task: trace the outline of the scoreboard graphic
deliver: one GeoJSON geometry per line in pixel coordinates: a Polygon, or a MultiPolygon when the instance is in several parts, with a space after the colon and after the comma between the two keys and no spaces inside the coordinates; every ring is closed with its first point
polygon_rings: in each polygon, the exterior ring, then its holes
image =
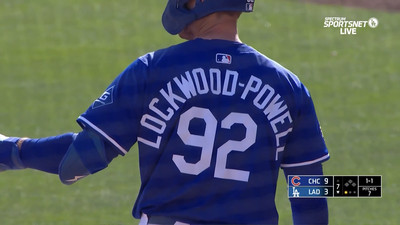
{"type": "Polygon", "coordinates": [[[288,178],[288,198],[323,198],[327,197],[358,198],[378,198],[382,197],[382,176],[373,175],[373,176],[350,175],[346,176],[324,176],[302,175],[295,176],[291,174],[288,178]]]}

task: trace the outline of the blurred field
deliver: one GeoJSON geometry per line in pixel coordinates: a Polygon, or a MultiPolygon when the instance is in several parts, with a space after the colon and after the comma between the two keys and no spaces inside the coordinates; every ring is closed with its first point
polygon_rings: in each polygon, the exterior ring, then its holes
{"type": "MultiPolygon", "coordinates": [[[[400,224],[400,218],[397,213],[400,202],[399,187],[400,105],[400,63],[400,14],[336,6],[315,5],[294,0],[280,0],[260,1],[256,2],[256,11],[251,15],[243,15],[240,25],[240,34],[242,40],[296,73],[312,93],[331,157],[325,165],[325,173],[331,175],[383,175],[383,197],[379,199],[329,199],[331,224],[400,224]],[[367,28],[358,30],[355,36],[341,36],[338,29],[322,27],[326,16],[341,16],[353,20],[367,20],[372,17],[379,19],[379,25],[376,29],[367,28]]],[[[0,5],[0,132],[12,136],[41,137],[79,130],[75,120],[122,70],[139,56],[153,50],[180,42],[179,38],[167,34],[161,26],[160,19],[165,1],[154,0],[140,1],[116,0],[38,0],[34,1],[12,0],[1,0],[0,5]]],[[[108,169],[70,186],[63,186],[56,176],[28,170],[7,172],[0,175],[0,224],[58,225],[81,224],[90,225],[137,224],[130,214],[139,186],[137,154],[135,146],[128,155],[113,162],[108,169]]],[[[281,175],[276,199],[280,216],[280,224],[291,224],[291,216],[284,179],[281,175]]]]}

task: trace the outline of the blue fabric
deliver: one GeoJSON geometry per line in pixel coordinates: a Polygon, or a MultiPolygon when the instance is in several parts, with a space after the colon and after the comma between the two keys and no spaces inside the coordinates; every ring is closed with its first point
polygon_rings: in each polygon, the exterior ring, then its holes
{"type": "MultiPolygon", "coordinates": [[[[76,149],[79,149],[84,158],[92,159],[86,155],[91,153],[89,151],[96,151],[100,149],[105,152],[102,156],[108,163],[118,155],[116,150],[110,145],[98,137],[95,133],[88,130],[84,130],[78,134],[68,133],[50,137],[35,139],[26,139],[21,146],[20,155],[21,160],[26,167],[54,174],[59,174],[59,167],[60,163],[68,151],[68,150],[73,142],[76,149]],[[94,145],[90,143],[97,143],[94,145]],[[76,142],[76,137],[78,141],[76,142]]],[[[91,162],[86,162],[91,169],[90,171],[94,173],[97,166],[89,163],[91,162]]]]}
{"type": "Polygon", "coordinates": [[[84,127],[92,129],[124,154],[138,141],[142,185],[133,210],[133,216],[140,219],[141,213],[170,217],[186,223],[221,223],[276,224],[278,220],[278,213],[274,202],[279,169],[321,162],[330,158],[328,154],[309,92],[294,74],[277,63],[244,44],[230,41],[197,39],[146,54],[135,61],[117,77],[101,96],[78,118],[78,122],[84,127]]]}
{"type": "Polygon", "coordinates": [[[138,124],[139,124],[141,111],[139,105],[142,100],[143,97],[140,92],[140,87],[134,86],[137,84],[143,84],[142,77],[136,76],[127,76],[127,74],[141,74],[145,67],[142,62],[138,60],[133,63],[120,75],[113,81],[102,95],[97,99],[93,103],[86,112],[81,115],[76,121],[85,129],[91,130],[100,136],[110,145],[119,151],[119,155],[125,155],[136,141],[137,134],[139,129],[138,124]],[[130,103],[139,103],[137,107],[133,107],[130,103]]]}
{"type": "Polygon", "coordinates": [[[317,117],[311,96],[307,88],[303,84],[299,84],[300,88],[296,94],[297,99],[296,103],[299,107],[297,113],[292,133],[291,134],[286,142],[285,149],[283,153],[283,158],[281,164],[281,168],[312,164],[316,161],[321,162],[325,161],[329,159],[328,151],[323,138],[320,138],[323,136],[317,117]],[[321,151],[316,151],[317,148],[321,151]]]}
{"type": "Polygon", "coordinates": [[[58,170],[59,164],[61,160],[64,156],[74,139],[75,134],[73,133],[60,134],[62,135],[36,139],[28,139],[24,141],[21,147],[20,155],[22,161],[26,167],[54,174],[58,174],[58,170]]]}
{"type": "Polygon", "coordinates": [[[7,138],[3,140],[0,140],[0,172],[7,170],[14,169],[24,169],[25,167],[23,163],[20,158],[18,149],[16,143],[18,140],[18,138],[12,137],[11,138],[7,138]]]}
{"type": "Polygon", "coordinates": [[[84,177],[88,175],[93,174],[107,167],[111,160],[119,154],[113,149],[108,149],[109,154],[107,155],[105,146],[103,141],[97,134],[90,130],[84,130],[83,132],[79,133],[73,143],[69,147],[68,151],[63,158],[59,166],[59,176],[61,181],[65,184],[71,184],[84,177]]]}
{"type": "MultiPolygon", "coordinates": [[[[310,225],[313,224],[328,224],[329,220],[329,216],[327,200],[326,198],[300,198],[298,199],[294,198],[290,198],[290,203],[291,203],[293,223],[296,224],[306,224],[310,225]]],[[[322,164],[316,162],[315,164],[305,166],[286,168],[284,170],[286,180],[289,175],[323,175],[323,169],[322,164]]]]}

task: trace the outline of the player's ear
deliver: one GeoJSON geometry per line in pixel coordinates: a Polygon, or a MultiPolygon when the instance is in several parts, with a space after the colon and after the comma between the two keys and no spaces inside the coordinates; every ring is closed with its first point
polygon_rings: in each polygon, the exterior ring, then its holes
{"type": "Polygon", "coordinates": [[[196,0],[190,0],[185,4],[185,8],[189,10],[191,10],[195,7],[196,3],[196,0]]]}
{"type": "MultiPolygon", "coordinates": [[[[196,0],[189,0],[185,5],[185,7],[189,10],[193,10],[191,9],[195,8],[196,4],[196,0]]],[[[200,0],[200,2],[204,2],[204,0],[200,0]]]]}

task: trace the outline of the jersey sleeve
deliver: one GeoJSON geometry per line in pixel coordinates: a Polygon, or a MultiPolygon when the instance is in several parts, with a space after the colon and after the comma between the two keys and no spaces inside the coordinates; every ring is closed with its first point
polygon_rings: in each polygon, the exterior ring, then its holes
{"type": "Polygon", "coordinates": [[[80,115],[77,121],[84,129],[91,129],[97,133],[116,148],[121,155],[125,155],[135,143],[137,139],[138,126],[140,119],[140,114],[142,102],[140,97],[144,86],[144,79],[147,67],[145,63],[139,59],[138,59],[129,66],[112,82],[101,96],[94,101],[87,111],[80,115]]]}
{"type": "Polygon", "coordinates": [[[330,158],[324,139],[311,96],[306,87],[302,84],[300,84],[300,90],[298,95],[299,109],[294,119],[293,130],[288,138],[283,154],[281,165],[282,168],[310,165],[317,162],[322,163],[330,158]]]}

